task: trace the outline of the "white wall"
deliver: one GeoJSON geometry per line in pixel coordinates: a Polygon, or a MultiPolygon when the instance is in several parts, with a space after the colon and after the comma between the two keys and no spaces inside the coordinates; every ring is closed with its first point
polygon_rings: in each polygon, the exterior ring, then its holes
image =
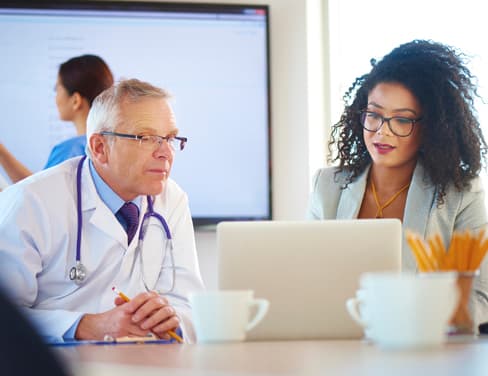
{"type": "MultiPolygon", "coordinates": [[[[322,28],[322,17],[321,0],[245,0],[224,0],[228,3],[268,4],[270,8],[271,83],[272,129],[272,202],[274,219],[283,220],[303,219],[310,189],[310,181],[312,172],[325,163],[324,98],[324,86],[322,28]]],[[[209,289],[216,288],[216,246],[215,231],[198,230],[196,234],[197,247],[203,277],[209,289]]],[[[191,0],[208,4],[209,0],[191,0]]]]}

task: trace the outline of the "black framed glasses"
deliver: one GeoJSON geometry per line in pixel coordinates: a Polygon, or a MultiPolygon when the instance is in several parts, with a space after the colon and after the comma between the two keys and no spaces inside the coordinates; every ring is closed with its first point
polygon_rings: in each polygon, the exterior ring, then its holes
{"type": "Polygon", "coordinates": [[[112,136],[130,139],[137,140],[142,148],[155,151],[166,141],[170,147],[174,151],[182,151],[185,147],[188,140],[186,137],[172,136],[146,135],[137,135],[129,134],[107,131],[100,132],[101,135],[112,136]]]}
{"type": "Polygon", "coordinates": [[[395,116],[387,118],[375,112],[363,110],[359,112],[360,116],[360,122],[364,129],[371,132],[376,132],[382,127],[385,122],[387,123],[390,130],[394,135],[401,137],[407,137],[411,134],[416,123],[420,121],[422,118],[413,119],[405,117],[399,116],[395,116]]]}

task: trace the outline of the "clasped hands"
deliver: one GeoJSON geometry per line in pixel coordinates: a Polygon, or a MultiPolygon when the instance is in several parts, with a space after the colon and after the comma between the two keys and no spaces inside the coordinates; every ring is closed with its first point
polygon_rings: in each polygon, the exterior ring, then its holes
{"type": "Polygon", "coordinates": [[[168,340],[171,338],[167,332],[178,328],[180,322],[173,307],[169,304],[167,299],[154,292],[144,292],[135,296],[128,302],[117,296],[114,301],[115,307],[108,311],[97,314],[85,314],[80,321],[75,334],[76,339],[84,340],[91,339],[101,340],[107,335],[114,338],[128,336],[137,336],[142,337],[152,333],[162,339],[168,340]]]}

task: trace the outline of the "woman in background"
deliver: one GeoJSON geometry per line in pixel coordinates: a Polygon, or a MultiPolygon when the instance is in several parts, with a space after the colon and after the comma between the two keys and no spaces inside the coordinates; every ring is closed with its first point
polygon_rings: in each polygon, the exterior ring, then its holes
{"type": "MultiPolygon", "coordinates": [[[[451,47],[429,41],[417,40],[396,47],[379,62],[374,62],[370,72],[358,78],[344,96],[345,108],[339,122],[333,126],[329,146],[329,161],[339,161],[338,166],[321,169],[315,174],[308,213],[310,219],[396,218],[402,221],[404,229],[409,229],[428,239],[438,233],[447,247],[450,242],[454,231],[468,229],[476,231],[487,225],[484,198],[484,191],[478,176],[486,155],[486,146],[474,106],[474,100],[477,95],[474,79],[465,64],[464,56],[451,47]],[[335,144],[338,153],[333,158],[331,148],[335,144]]],[[[474,322],[488,321],[488,264],[486,259],[481,268],[481,275],[475,279],[470,305],[474,322]]],[[[402,254],[402,269],[417,270],[416,262],[404,238],[402,254]]]]}
{"type": "MultiPolygon", "coordinates": [[[[113,85],[113,76],[107,64],[100,57],[93,55],[82,55],[68,60],[60,65],[56,86],[56,103],[59,114],[61,120],[73,122],[76,128],[77,136],[64,141],[54,146],[44,168],[51,167],[73,157],[85,154],[86,138],[86,121],[90,107],[95,97],[104,90],[113,85]]],[[[4,145],[0,143],[0,163],[14,183],[32,174],[30,170],[14,157],[4,145]]]]}

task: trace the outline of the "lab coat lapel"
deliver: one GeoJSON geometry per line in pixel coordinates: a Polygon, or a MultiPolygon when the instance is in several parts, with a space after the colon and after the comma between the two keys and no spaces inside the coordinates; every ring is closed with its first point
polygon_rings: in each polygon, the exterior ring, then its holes
{"type": "MultiPolygon", "coordinates": [[[[433,204],[433,200],[435,200],[435,187],[425,175],[425,172],[420,163],[417,163],[412,179],[410,187],[408,192],[403,221],[403,230],[407,229],[416,233],[425,238],[427,229],[427,224],[433,204]]],[[[402,264],[404,269],[412,270],[416,269],[416,263],[409,246],[405,241],[405,231],[403,235],[402,260],[402,264]]]]}
{"type": "MultiPolygon", "coordinates": [[[[151,216],[146,222],[148,225],[146,234],[145,234],[143,246],[139,252],[144,254],[143,261],[144,261],[142,273],[144,274],[144,279],[149,288],[153,288],[157,283],[159,277],[163,266],[163,262],[169,260],[169,254],[165,259],[165,253],[167,250],[166,246],[169,246],[165,233],[160,221],[153,216],[151,216]]],[[[157,211],[156,202],[154,210],[157,211]]],[[[159,212],[162,216],[162,212],[160,209],[159,212]]],[[[142,257],[140,253],[138,257],[142,257]]]]}
{"type": "Polygon", "coordinates": [[[342,191],[338,206],[337,213],[337,219],[356,219],[359,213],[366,187],[367,178],[369,170],[369,166],[355,181],[351,183],[342,191]]]}
{"type": "Polygon", "coordinates": [[[82,178],[82,213],[92,211],[89,221],[90,224],[96,227],[107,235],[107,236],[121,244],[125,248],[127,248],[127,234],[115,216],[101,199],[96,190],[89,168],[88,160],[87,159],[83,165],[82,178]]]}
{"type": "MultiPolygon", "coordinates": [[[[139,268],[140,264],[138,258],[142,257],[140,254],[141,250],[137,249],[138,241],[139,237],[139,233],[141,229],[141,224],[143,215],[147,210],[147,200],[144,198],[141,203],[138,229],[133,239],[130,244],[126,253],[122,261],[121,267],[118,274],[114,280],[121,282],[116,282],[122,286],[131,284],[129,282],[132,275],[139,275],[139,273],[133,273],[134,268],[139,268]]],[[[125,234],[125,242],[127,238],[125,234]]]]}

